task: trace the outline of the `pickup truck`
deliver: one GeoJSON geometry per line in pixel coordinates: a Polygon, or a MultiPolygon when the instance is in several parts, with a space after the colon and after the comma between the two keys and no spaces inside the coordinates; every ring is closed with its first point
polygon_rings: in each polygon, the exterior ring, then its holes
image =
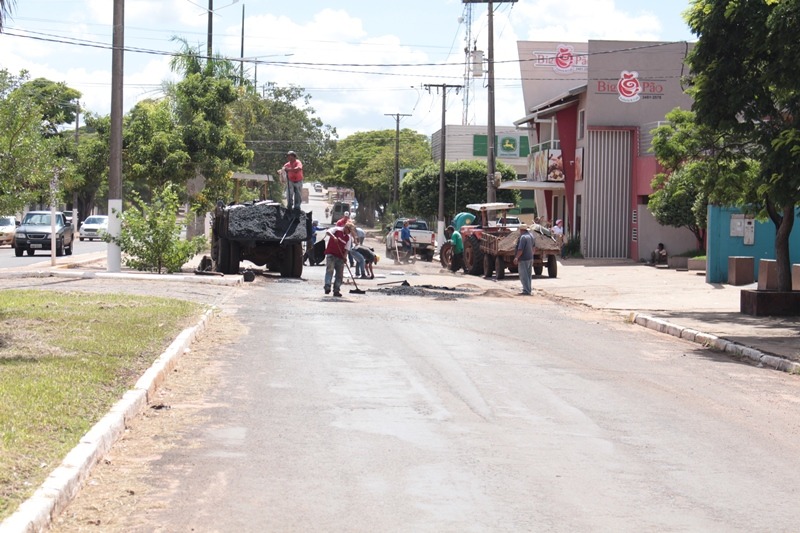
{"type": "MultiPolygon", "coordinates": [[[[17,257],[21,257],[25,251],[30,256],[34,255],[36,250],[51,250],[52,241],[51,236],[51,211],[30,211],[24,217],[20,225],[15,232],[12,245],[17,257]]],[[[57,256],[71,255],[73,251],[75,236],[74,228],[66,222],[66,218],[62,212],[55,212],[55,247],[57,256]]]]}
{"type": "Polygon", "coordinates": [[[409,227],[411,234],[415,241],[416,254],[426,261],[432,261],[435,252],[436,242],[436,234],[428,228],[427,222],[423,220],[415,218],[401,218],[396,220],[393,226],[386,236],[386,256],[397,259],[396,254],[397,250],[401,249],[400,234],[405,221],[409,221],[409,227]]]}

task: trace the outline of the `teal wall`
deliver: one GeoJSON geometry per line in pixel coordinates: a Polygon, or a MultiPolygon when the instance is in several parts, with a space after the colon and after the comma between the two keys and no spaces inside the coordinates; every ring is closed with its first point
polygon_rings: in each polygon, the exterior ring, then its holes
{"type": "MultiPolygon", "coordinates": [[[[750,256],[755,258],[755,278],[758,278],[759,259],[775,259],[775,226],[771,221],[763,222],[755,222],[755,236],[753,245],[744,245],[742,236],[730,237],[730,228],[732,215],[742,213],[740,209],[708,206],[707,259],[706,282],[711,283],[728,283],[728,256],[750,256]]],[[[792,264],[800,263],[800,220],[796,219],[790,239],[790,259],[792,264]]],[[[800,217],[800,209],[796,209],[796,216],[800,217]]]]}

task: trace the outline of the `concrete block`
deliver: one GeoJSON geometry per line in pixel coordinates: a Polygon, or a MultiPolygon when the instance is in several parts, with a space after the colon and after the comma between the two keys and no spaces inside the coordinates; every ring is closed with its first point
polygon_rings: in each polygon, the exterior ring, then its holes
{"type": "Polygon", "coordinates": [[[669,268],[674,269],[687,269],[688,265],[688,257],[670,256],[668,258],[668,264],[669,268]]]}
{"type": "Polygon", "coordinates": [[[757,286],[758,290],[777,290],[777,265],[776,260],[764,259],[760,259],[759,263],[758,284],[757,286]]]}
{"type": "Polygon", "coordinates": [[[687,261],[687,269],[690,271],[706,271],[706,259],[697,259],[689,258],[687,261]]]}
{"type": "Polygon", "coordinates": [[[754,257],[748,256],[730,256],[728,259],[728,284],[737,286],[749,284],[755,282],[754,269],[754,257]]]}

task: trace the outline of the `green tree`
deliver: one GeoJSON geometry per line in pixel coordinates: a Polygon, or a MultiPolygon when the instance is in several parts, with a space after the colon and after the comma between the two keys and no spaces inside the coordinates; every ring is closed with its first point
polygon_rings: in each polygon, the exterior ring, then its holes
{"type": "Polygon", "coordinates": [[[719,133],[724,148],[714,156],[746,169],[752,166],[748,160],[760,161],[757,173],[733,180],[727,175],[707,184],[710,201],[757,207],[758,215],[771,219],[776,229],[775,244],[778,290],[791,291],[791,271],[789,239],[794,224],[795,208],[800,202],[800,70],[795,67],[800,53],[800,0],[743,0],[736,2],[717,0],[693,0],[687,14],[687,22],[699,40],[688,57],[692,72],[691,86],[697,122],[719,133]]]}
{"type": "Polygon", "coordinates": [[[42,126],[44,134],[51,137],[60,135],[61,127],[75,122],[78,112],[78,100],[83,93],[69,87],[63,82],[54,82],[45,78],[37,78],[23,84],[19,89],[29,95],[39,106],[42,111],[42,126]]]}
{"type": "Polygon", "coordinates": [[[78,200],[77,208],[82,218],[93,212],[98,202],[104,201],[107,205],[108,183],[108,169],[110,138],[110,117],[88,114],[84,117],[85,125],[81,131],[74,168],[75,180],[75,190],[78,200]]]}
{"type": "MultiPolygon", "coordinates": [[[[277,176],[277,171],[286,161],[286,154],[290,149],[296,152],[303,163],[306,180],[320,180],[329,173],[330,158],[335,142],[336,132],[334,128],[324,124],[310,105],[311,97],[300,87],[279,87],[271,83],[266,86],[263,96],[246,90],[232,106],[232,128],[245,137],[245,141],[254,154],[250,169],[255,173],[277,176]]],[[[282,185],[277,181],[271,184],[270,191],[271,199],[280,198],[283,192],[282,185]]]]}
{"type": "Polygon", "coordinates": [[[172,111],[172,107],[168,99],[139,101],[126,117],[124,132],[126,183],[144,199],[149,200],[151,191],[163,189],[170,182],[182,187],[190,179],[194,177],[194,169],[191,158],[185,147],[181,130],[172,111]]]}
{"type": "MultiPolygon", "coordinates": [[[[486,161],[459,161],[446,163],[444,176],[445,182],[444,216],[446,225],[458,213],[464,211],[464,205],[471,203],[486,203],[486,177],[488,172],[486,161]]],[[[438,163],[429,163],[408,174],[401,184],[400,191],[401,214],[422,216],[430,220],[438,220],[439,178],[440,168],[438,163]]],[[[497,190],[497,202],[519,203],[519,192],[514,190],[497,190]]],[[[516,171],[501,161],[497,161],[497,169],[502,175],[502,181],[516,180],[516,171]]]]}
{"type": "Polygon", "coordinates": [[[180,271],[182,266],[192,257],[209,246],[204,236],[198,236],[188,241],[181,238],[180,233],[183,228],[177,219],[179,200],[172,184],[168,184],[164,188],[153,191],[152,201],[144,202],[136,192],[132,193],[132,204],[120,215],[121,221],[120,235],[116,238],[106,234],[106,240],[111,241],[118,245],[125,257],[124,261],[127,266],[142,271],[174,273],[180,271]]]}
{"type": "Polygon", "coordinates": [[[39,202],[47,198],[50,178],[59,164],[56,160],[54,142],[42,135],[41,125],[42,109],[27,91],[18,90],[27,79],[27,73],[23,72],[18,76],[12,75],[4,68],[0,73],[0,213],[13,213],[21,210],[25,205],[39,202]]]}
{"type": "Polygon", "coordinates": [[[226,202],[230,200],[232,188],[230,177],[233,171],[245,169],[254,155],[245,145],[243,135],[235,130],[230,123],[231,113],[230,105],[238,99],[238,93],[234,84],[238,77],[231,78],[234,68],[230,62],[218,57],[208,60],[196,49],[189,47],[185,40],[176,39],[183,44],[182,52],[173,58],[171,65],[173,70],[184,75],[182,80],[165,88],[174,106],[174,115],[180,131],[183,145],[189,157],[192,179],[187,182],[187,195],[191,202],[195,219],[188,229],[188,235],[200,234],[203,217],[218,201],[226,202]]]}
{"type": "Polygon", "coordinates": [[[675,108],[666,115],[667,123],[661,125],[653,131],[653,150],[659,163],[667,172],[657,174],[651,184],[654,192],[649,198],[648,207],[659,224],[676,227],[686,227],[695,235],[699,249],[705,249],[707,218],[706,214],[708,202],[703,186],[705,178],[711,166],[708,162],[708,144],[713,144],[706,130],[696,124],[693,112],[675,108]]]}
{"type": "MultiPolygon", "coordinates": [[[[394,180],[396,131],[387,129],[356,133],[337,143],[333,158],[333,169],[327,183],[352,188],[359,203],[359,219],[361,223],[370,226],[374,225],[374,214],[376,210],[383,217],[391,200],[392,185],[394,180]]],[[[399,148],[399,168],[416,168],[432,162],[430,145],[427,137],[409,129],[400,130],[399,148]]]]}

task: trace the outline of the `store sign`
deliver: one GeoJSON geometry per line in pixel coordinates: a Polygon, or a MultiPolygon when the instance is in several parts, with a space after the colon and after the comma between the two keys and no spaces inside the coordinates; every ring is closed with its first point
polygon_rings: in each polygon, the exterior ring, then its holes
{"type": "Polygon", "coordinates": [[[561,149],[550,149],[548,150],[542,150],[532,153],[530,157],[530,170],[529,175],[536,181],[548,181],[563,182],[565,177],[564,172],[562,153],[561,149]]]}
{"type": "Polygon", "coordinates": [[[618,80],[613,81],[605,80],[596,80],[595,93],[614,95],[623,103],[635,103],[641,100],[652,100],[661,99],[664,94],[664,89],[663,80],[651,80],[641,79],[638,72],[634,71],[622,71],[618,80]]]}
{"type": "Polygon", "coordinates": [[[498,157],[519,157],[519,141],[518,137],[503,136],[499,138],[498,153],[498,157]]]}
{"type": "Polygon", "coordinates": [[[557,46],[555,51],[534,51],[534,68],[547,68],[560,75],[567,75],[579,72],[588,72],[588,54],[577,54],[572,45],[561,44],[557,46]]]}

